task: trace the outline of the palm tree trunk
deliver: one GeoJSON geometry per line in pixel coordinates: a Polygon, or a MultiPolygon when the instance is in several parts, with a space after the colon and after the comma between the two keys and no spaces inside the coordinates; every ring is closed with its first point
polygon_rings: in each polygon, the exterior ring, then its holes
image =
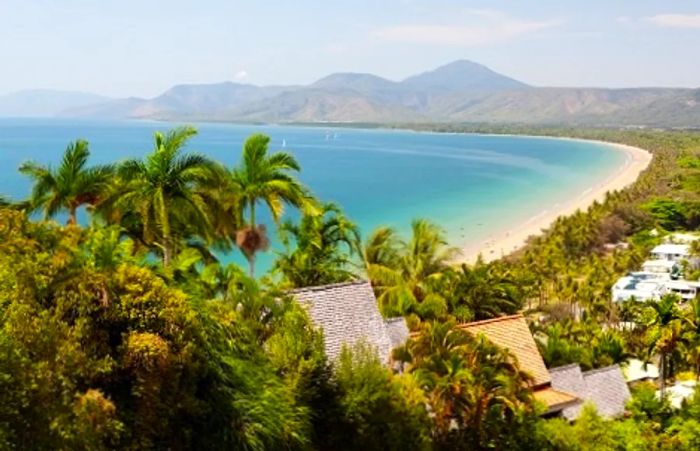
{"type": "Polygon", "coordinates": [[[666,390],[665,383],[666,372],[665,357],[665,353],[662,352],[660,355],[660,388],[661,398],[663,399],[665,396],[665,388],[666,390]]]}
{"type": "Polygon", "coordinates": [[[163,238],[163,263],[164,267],[168,267],[171,261],[172,257],[171,233],[168,215],[164,200],[161,201],[160,216],[163,238]]]}
{"type": "MultiPolygon", "coordinates": [[[[256,219],[255,212],[255,199],[250,199],[250,226],[251,230],[255,230],[256,225],[255,223],[256,219]]],[[[248,258],[249,270],[249,276],[254,279],[255,268],[255,264],[256,254],[257,250],[254,250],[248,258]]]]}
{"type": "Polygon", "coordinates": [[[75,225],[77,222],[77,209],[76,207],[71,205],[69,209],[69,217],[67,223],[67,224],[71,225],[75,225]]]}
{"type": "Polygon", "coordinates": [[[249,276],[254,279],[255,267],[255,263],[256,257],[254,252],[253,254],[248,257],[249,271],[249,276]]]}

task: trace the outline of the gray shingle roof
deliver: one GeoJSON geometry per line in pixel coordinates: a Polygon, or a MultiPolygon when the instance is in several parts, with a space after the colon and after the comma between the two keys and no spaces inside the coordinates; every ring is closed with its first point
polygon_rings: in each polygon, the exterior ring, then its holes
{"type": "Polygon", "coordinates": [[[391,318],[384,321],[386,326],[387,331],[393,348],[401,346],[408,340],[409,336],[409,331],[405,320],[402,316],[398,318],[391,318]]]}
{"type": "Polygon", "coordinates": [[[604,416],[611,417],[622,415],[625,409],[625,405],[630,398],[630,392],[621,370],[617,364],[612,366],[582,373],[588,389],[589,396],[597,408],[599,413],[604,416]]]}
{"type": "Polygon", "coordinates": [[[577,418],[585,401],[593,403],[601,415],[607,417],[615,417],[624,414],[625,405],[630,397],[629,389],[619,366],[615,365],[582,373],[578,364],[573,364],[551,369],[550,370],[553,388],[573,394],[580,398],[581,402],[571,407],[564,409],[562,413],[565,418],[572,420],[577,418]]]}
{"type": "Polygon", "coordinates": [[[289,292],[298,302],[306,307],[314,324],[323,330],[326,353],[331,361],[338,357],[344,344],[352,345],[363,339],[375,347],[381,360],[388,363],[393,348],[403,343],[409,334],[403,318],[384,320],[379,311],[372,287],[366,280],[304,288],[289,292]]]}

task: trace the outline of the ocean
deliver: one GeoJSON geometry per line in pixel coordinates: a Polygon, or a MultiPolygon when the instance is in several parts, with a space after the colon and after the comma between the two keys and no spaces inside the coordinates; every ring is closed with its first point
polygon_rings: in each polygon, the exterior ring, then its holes
{"type": "MultiPolygon", "coordinates": [[[[430,133],[392,130],[321,127],[233,125],[232,124],[194,124],[199,132],[186,149],[203,153],[229,166],[238,161],[245,138],[253,133],[265,133],[271,137],[271,151],[283,149],[295,155],[303,168],[298,177],[322,200],[336,202],[359,225],[364,237],[379,225],[391,226],[404,233],[408,231],[413,218],[426,218],[443,226],[452,245],[459,246],[481,242],[495,232],[509,229],[539,214],[545,209],[579,195],[612,175],[624,162],[624,155],[603,144],[566,140],[526,137],[430,133]]],[[[151,150],[153,131],[169,129],[177,124],[137,121],[106,121],[63,119],[0,119],[0,194],[19,200],[29,195],[30,181],[16,170],[23,161],[32,160],[46,164],[57,164],[68,142],[80,138],[87,139],[90,144],[92,163],[115,162],[126,158],[143,156],[151,150]]],[[[269,267],[274,250],[259,258],[260,270],[269,267]]],[[[243,261],[239,255],[226,258],[243,261]]]]}

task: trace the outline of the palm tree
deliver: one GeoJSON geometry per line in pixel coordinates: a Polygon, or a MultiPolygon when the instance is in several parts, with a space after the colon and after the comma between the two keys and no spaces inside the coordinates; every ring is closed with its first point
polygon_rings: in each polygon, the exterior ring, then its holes
{"type": "Polygon", "coordinates": [[[448,298],[451,312],[461,320],[466,321],[487,319],[504,314],[513,314],[522,307],[523,296],[515,282],[511,273],[506,269],[498,267],[499,263],[485,263],[478,261],[474,266],[463,264],[459,270],[450,271],[447,286],[448,298]]]}
{"type": "Polygon", "coordinates": [[[254,134],[247,139],[244,145],[240,166],[234,168],[231,174],[232,183],[240,195],[240,206],[242,217],[247,210],[248,215],[246,226],[238,231],[236,242],[248,261],[250,276],[254,275],[256,253],[269,247],[269,241],[265,227],[257,223],[256,208],[259,203],[264,203],[268,208],[274,221],[278,224],[283,213],[285,204],[302,209],[311,214],[315,213],[314,203],[308,191],[291,173],[300,171],[300,167],[293,155],[285,152],[268,153],[269,137],[261,134],[254,134]]]}
{"type": "Polygon", "coordinates": [[[112,178],[114,170],[113,166],[109,165],[86,167],[87,161],[90,154],[87,140],[78,140],[69,144],[65,151],[59,167],[55,169],[32,162],[26,162],[20,166],[19,171],[30,177],[35,182],[29,202],[31,210],[43,210],[45,220],[63,211],[68,211],[68,224],[77,224],[77,209],[84,204],[94,206],[100,202],[112,178]]]}
{"type": "Polygon", "coordinates": [[[433,417],[436,441],[445,447],[452,449],[458,442],[469,449],[491,448],[487,442],[500,435],[511,426],[510,422],[525,408],[532,411],[533,401],[528,386],[533,380],[519,368],[514,357],[507,351],[493,344],[481,335],[475,337],[456,327],[454,322],[424,322],[417,336],[396,353],[405,356],[408,369],[426,394],[426,399],[433,417]]]}
{"type": "Polygon", "coordinates": [[[669,358],[677,349],[681,342],[683,327],[681,315],[677,305],[678,298],[675,294],[664,295],[659,301],[651,301],[648,303],[644,313],[646,328],[647,351],[649,358],[656,353],[659,357],[659,368],[660,372],[661,392],[662,398],[665,394],[665,386],[666,378],[670,372],[668,366],[669,358]]]}
{"type": "Polygon", "coordinates": [[[274,270],[281,273],[286,281],[293,287],[303,287],[342,282],[354,279],[356,275],[352,270],[352,256],[359,253],[360,241],[359,230],[342,212],[336,204],[328,203],[321,206],[322,213],[318,215],[303,215],[298,224],[288,221],[284,222],[279,230],[282,241],[288,248],[287,252],[279,254],[274,265],[274,270]],[[294,250],[289,249],[293,241],[294,250]]]}
{"type": "Polygon", "coordinates": [[[425,220],[419,219],[412,222],[412,235],[410,240],[406,242],[398,238],[393,230],[385,228],[378,229],[368,239],[363,252],[367,273],[377,293],[380,307],[386,316],[404,315],[415,312],[424,317],[434,317],[447,309],[444,297],[433,289],[456,254],[456,249],[448,247],[443,230],[425,220]]]}
{"type": "Polygon", "coordinates": [[[209,238],[212,232],[210,217],[211,207],[210,190],[214,189],[221,181],[221,167],[211,160],[197,153],[182,154],[182,150],[189,139],[197,133],[193,127],[180,127],[166,133],[156,132],[154,136],[154,150],[142,160],[130,160],[123,162],[117,170],[123,184],[114,193],[104,209],[107,217],[116,217],[121,221],[130,218],[137,221],[145,242],[155,244],[162,249],[163,263],[167,268],[173,257],[175,234],[195,234],[209,238]]]}

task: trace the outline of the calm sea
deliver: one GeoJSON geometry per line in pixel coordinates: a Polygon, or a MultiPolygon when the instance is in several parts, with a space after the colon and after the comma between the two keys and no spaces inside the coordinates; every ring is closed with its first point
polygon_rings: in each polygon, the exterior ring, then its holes
{"type": "MultiPolygon", "coordinates": [[[[573,197],[609,177],[624,161],[624,155],[601,144],[539,138],[427,133],[400,131],[310,127],[198,124],[199,135],[191,141],[188,149],[204,153],[230,166],[237,162],[245,138],[252,133],[261,132],[271,136],[273,150],[284,149],[295,154],[302,166],[300,177],[322,200],[339,203],[366,235],[378,225],[390,225],[405,233],[413,218],[427,218],[443,226],[453,244],[459,246],[482,241],[488,236],[531,218],[551,206],[573,197]]],[[[56,164],[69,141],[80,138],[89,139],[93,163],[118,161],[125,158],[142,156],[152,149],[152,133],[157,130],[166,130],[175,124],[133,121],[92,121],[53,119],[0,119],[0,193],[19,200],[29,194],[30,182],[16,171],[20,163],[29,159],[48,164],[56,164]]],[[[261,266],[269,266],[268,256],[261,258],[261,266]]]]}

